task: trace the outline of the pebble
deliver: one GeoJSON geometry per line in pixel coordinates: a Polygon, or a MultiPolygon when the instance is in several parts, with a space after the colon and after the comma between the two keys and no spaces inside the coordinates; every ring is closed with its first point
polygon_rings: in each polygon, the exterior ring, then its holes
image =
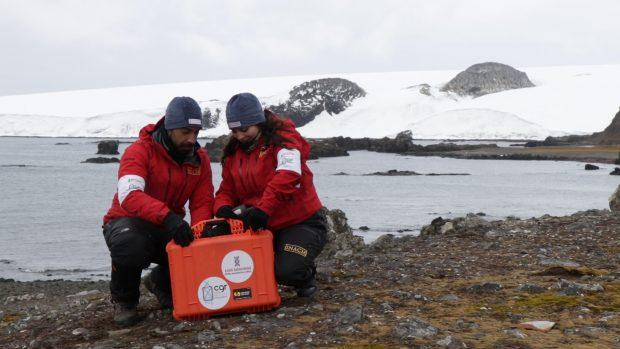
{"type": "Polygon", "coordinates": [[[275,316],[279,319],[283,319],[286,315],[284,313],[280,313],[275,316]]]}
{"type": "Polygon", "coordinates": [[[437,341],[436,344],[440,346],[444,347],[448,349],[452,349],[467,348],[467,345],[461,340],[457,338],[450,336],[448,336],[445,338],[437,341]]]}
{"type": "Polygon", "coordinates": [[[218,336],[214,331],[208,330],[200,332],[197,336],[197,340],[200,342],[212,342],[218,339],[218,336]]]}
{"type": "Polygon", "coordinates": [[[523,339],[527,337],[527,335],[521,331],[513,328],[514,329],[508,329],[504,330],[504,333],[511,335],[519,339],[523,339]]]}
{"type": "Polygon", "coordinates": [[[440,301],[453,302],[459,301],[460,299],[457,295],[451,294],[446,294],[448,295],[444,295],[439,298],[440,301]]]}
{"type": "Polygon", "coordinates": [[[211,327],[212,329],[217,331],[221,331],[222,330],[221,323],[220,325],[219,321],[215,320],[213,322],[212,320],[211,327]]]}
{"type": "Polygon", "coordinates": [[[84,328],[76,328],[71,332],[72,334],[77,336],[79,335],[83,335],[88,334],[88,330],[84,328]]]}
{"type": "Polygon", "coordinates": [[[555,325],[555,322],[554,322],[542,320],[538,321],[534,321],[524,322],[519,324],[519,327],[526,329],[535,330],[543,332],[547,332],[552,329],[555,325]]]}
{"type": "Polygon", "coordinates": [[[118,330],[108,331],[109,338],[110,337],[119,337],[129,333],[133,330],[130,329],[122,329],[118,330]]]}

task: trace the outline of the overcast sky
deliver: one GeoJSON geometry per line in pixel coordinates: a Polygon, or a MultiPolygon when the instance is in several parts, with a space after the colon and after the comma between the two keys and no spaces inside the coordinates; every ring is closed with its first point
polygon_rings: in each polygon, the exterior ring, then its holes
{"type": "Polygon", "coordinates": [[[60,1],[0,0],[0,95],[174,82],[323,73],[453,69],[463,69],[472,64],[487,61],[496,61],[516,66],[534,66],[620,63],[620,1],[614,0],[548,0],[455,0],[247,1],[167,1],[155,0],[133,1],[60,1]]]}

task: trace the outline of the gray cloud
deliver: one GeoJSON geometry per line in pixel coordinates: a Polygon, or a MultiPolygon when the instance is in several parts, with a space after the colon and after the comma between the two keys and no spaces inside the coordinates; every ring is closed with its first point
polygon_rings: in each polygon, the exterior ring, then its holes
{"type": "Polygon", "coordinates": [[[620,63],[620,3],[612,0],[576,1],[492,1],[488,0],[452,1],[313,1],[307,2],[269,1],[17,1],[0,0],[0,44],[4,51],[0,58],[0,95],[71,89],[90,88],[183,81],[320,73],[388,71],[426,69],[462,69],[473,63],[494,60],[518,66],[580,64],[620,63]]]}

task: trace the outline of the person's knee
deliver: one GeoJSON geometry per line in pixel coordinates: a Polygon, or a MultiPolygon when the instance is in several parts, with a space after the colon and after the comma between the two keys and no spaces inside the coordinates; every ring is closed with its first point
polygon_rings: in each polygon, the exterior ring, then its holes
{"type": "Polygon", "coordinates": [[[110,244],[109,246],[112,263],[121,266],[135,268],[146,268],[150,263],[145,239],[137,234],[127,231],[126,234],[119,234],[110,239],[110,244]]]}
{"type": "Polygon", "coordinates": [[[279,284],[290,286],[298,286],[302,285],[310,279],[313,275],[313,271],[312,267],[307,265],[304,261],[297,261],[293,262],[281,263],[276,263],[275,268],[275,273],[276,279],[279,284]]]}

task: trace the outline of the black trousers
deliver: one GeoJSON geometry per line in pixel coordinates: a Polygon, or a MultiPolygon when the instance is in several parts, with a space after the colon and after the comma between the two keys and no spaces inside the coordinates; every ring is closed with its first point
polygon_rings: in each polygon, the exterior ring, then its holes
{"type": "Polygon", "coordinates": [[[314,278],[316,271],[315,260],[325,245],[327,240],[327,224],[324,215],[319,211],[301,223],[274,232],[275,274],[278,283],[284,285],[298,287],[303,287],[314,278]]]}
{"type": "Polygon", "coordinates": [[[170,291],[170,279],[167,255],[165,247],[170,238],[167,233],[155,225],[143,219],[132,217],[120,217],[109,222],[103,228],[103,234],[110,253],[112,264],[110,287],[112,302],[130,305],[137,305],[140,297],[139,289],[141,278],[141,272],[152,263],[159,264],[152,272],[153,281],[166,291],[170,291]]]}

